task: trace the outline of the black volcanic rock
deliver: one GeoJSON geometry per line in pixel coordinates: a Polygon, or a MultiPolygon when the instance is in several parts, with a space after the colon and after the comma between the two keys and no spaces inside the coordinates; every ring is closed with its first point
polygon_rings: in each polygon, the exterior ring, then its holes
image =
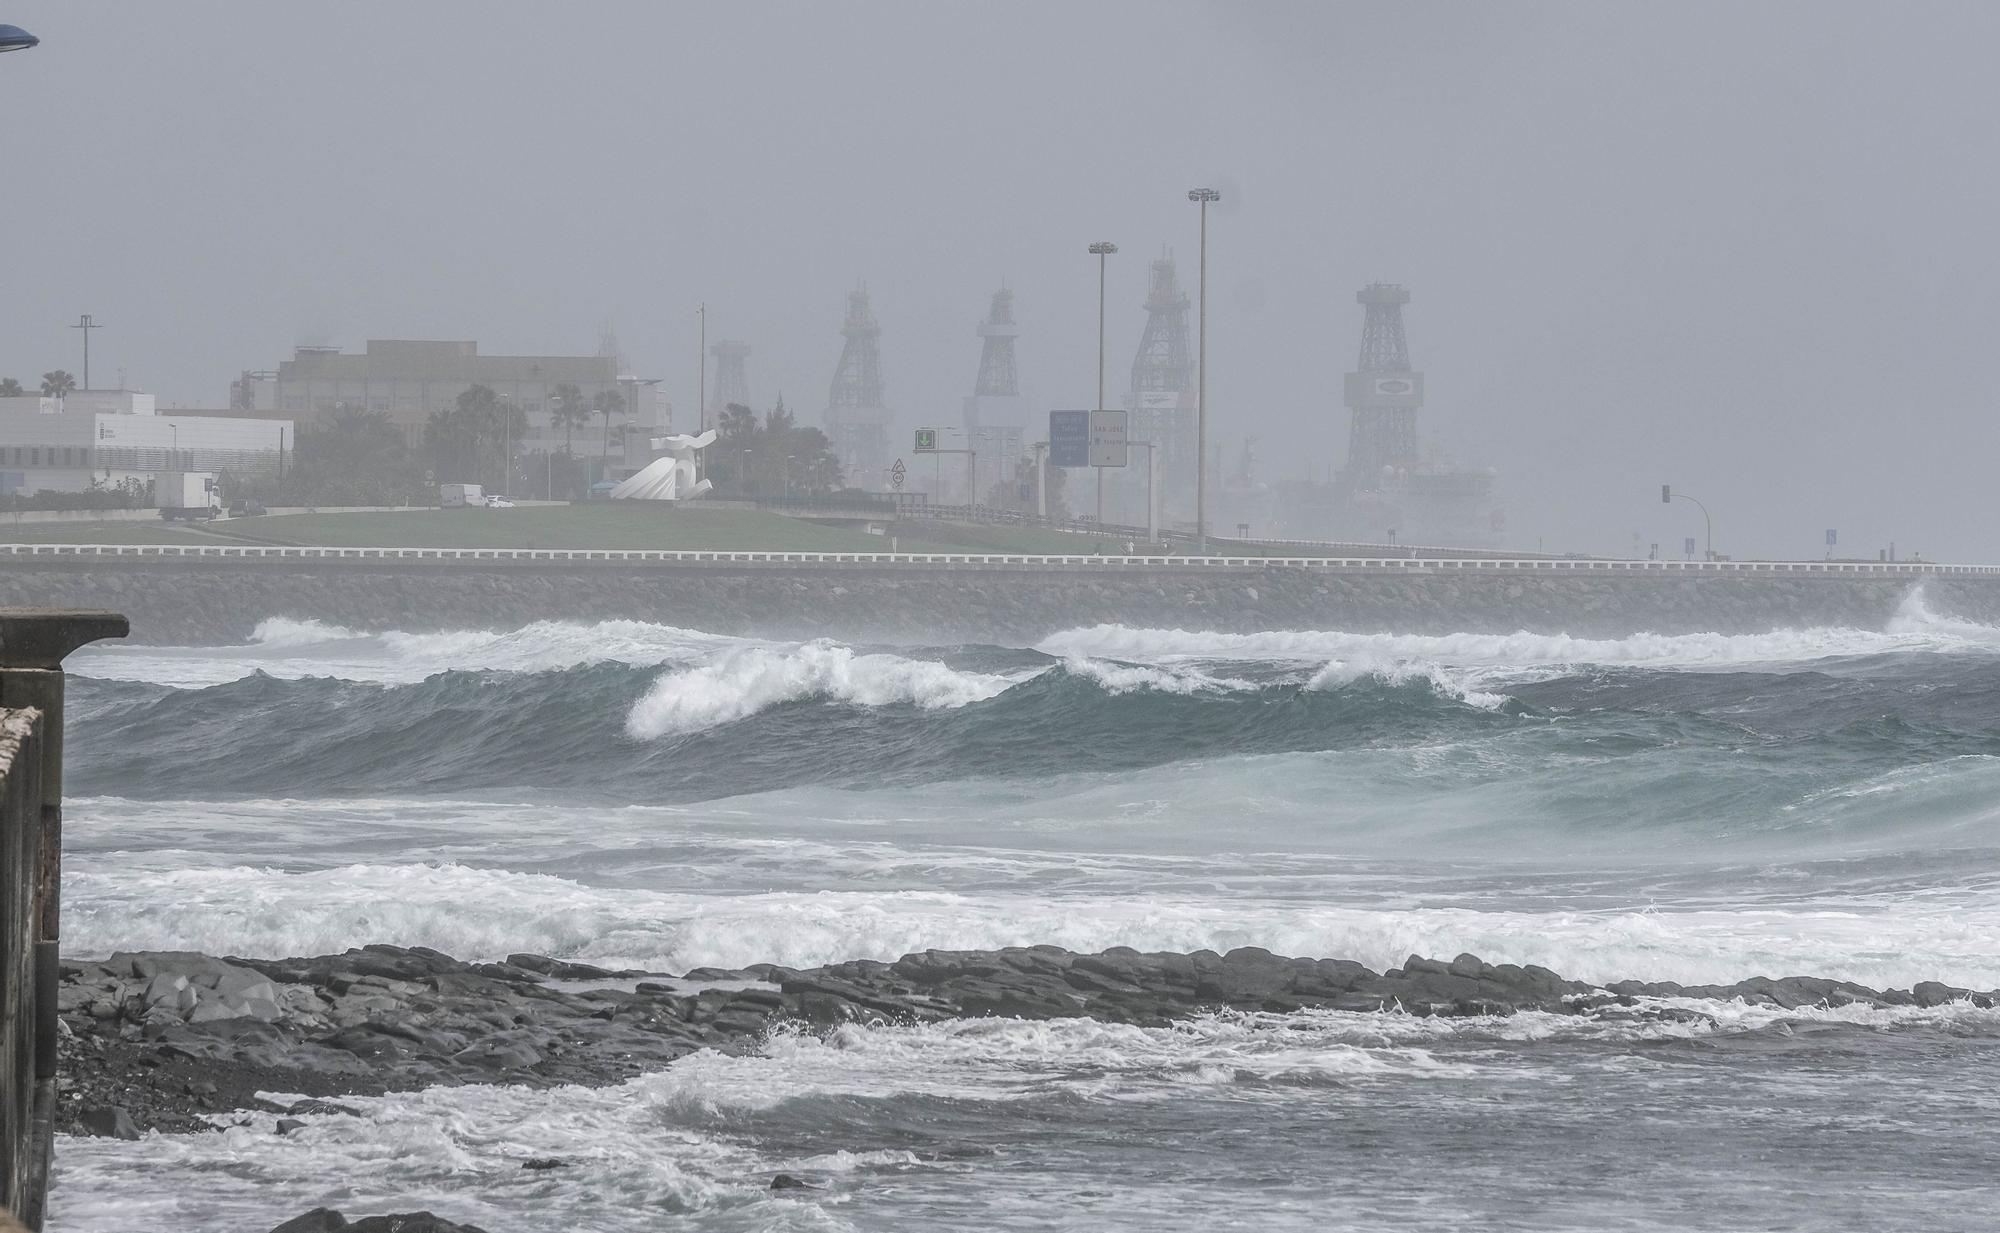
{"type": "Polygon", "coordinates": [[[431,950],[372,945],[338,955],[282,960],[219,959],[191,953],[124,954],[64,967],[58,1005],[68,1026],[59,1123],[73,1133],[117,1134],[205,1129],[244,1109],[301,1116],[351,1111],[324,1098],[470,1083],[607,1085],[657,1070],[698,1049],[749,1052],[780,1026],[819,1032],[845,1024],[914,1024],[966,1017],[1065,1018],[1154,1026],[1206,1012],[1287,1013],[1313,1009],[1434,1016],[1615,1013],[1680,1019],[1700,1012],[1641,999],[1730,999],[1787,1010],[1824,1005],[1933,1006],[1961,1000],[1989,1007],[1996,997],[1927,981],[1906,992],[1811,977],[1754,978],[1721,987],[1623,981],[1596,987],[1535,966],[1492,964],[1464,953],[1448,962],[1416,955],[1381,974],[1348,960],[1280,957],[1260,948],[1175,953],[1116,948],[1084,956],[1048,946],[912,953],[892,963],[860,959],[801,971],[764,964],[741,970],[699,969],[681,978],[606,970],[541,956],[513,955],[503,964],[466,964],[431,950]],[[310,1098],[282,1108],[262,1100],[258,1092],[286,1091],[310,1098]]]}

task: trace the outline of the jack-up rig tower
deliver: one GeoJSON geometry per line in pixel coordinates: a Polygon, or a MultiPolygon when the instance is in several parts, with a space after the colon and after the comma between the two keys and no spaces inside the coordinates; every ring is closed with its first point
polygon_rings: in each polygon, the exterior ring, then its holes
{"type": "Polygon", "coordinates": [[[1412,370],[1401,310],[1411,297],[1400,285],[1377,283],[1363,288],[1355,298],[1366,308],[1358,369],[1345,376],[1345,403],[1352,413],[1346,476],[1350,491],[1361,492],[1381,488],[1385,475],[1418,462],[1417,415],[1423,403],[1423,373],[1412,370]]]}
{"type": "Polygon", "coordinates": [[[975,454],[975,491],[968,498],[974,504],[982,500],[992,484],[1013,478],[1015,464],[1022,453],[1028,416],[1026,402],[1020,393],[1015,344],[1020,332],[1013,315],[1014,292],[1004,287],[994,293],[986,319],[975,329],[983,344],[974,392],[963,403],[963,420],[968,441],[975,454]]]}
{"type": "Polygon", "coordinates": [[[730,404],[752,407],[747,377],[747,358],[751,348],[744,341],[722,340],[710,345],[709,352],[715,363],[715,378],[707,410],[709,423],[718,422],[720,415],[730,404]]]}
{"type": "Polygon", "coordinates": [[[889,430],[892,416],[884,405],[879,343],[880,331],[865,287],[849,292],[847,313],[842,332],[846,341],[830,387],[829,403],[824,417],[832,447],[842,468],[845,482],[854,487],[877,489],[884,487],[890,458],[889,430]]]}
{"type": "Polygon", "coordinates": [[[1373,539],[1400,537],[1402,542],[1478,546],[1492,542],[1505,523],[1494,501],[1495,474],[1491,469],[1462,467],[1449,462],[1435,446],[1423,447],[1418,435],[1418,414],[1425,401],[1424,375],[1412,368],[1401,310],[1412,296],[1400,285],[1377,283],[1364,287],[1355,298],[1366,310],[1357,370],[1345,375],[1345,402],[1351,413],[1348,458],[1335,495],[1340,508],[1335,520],[1342,535],[1373,539]]]}
{"type": "Polygon", "coordinates": [[[1174,259],[1169,252],[1151,262],[1149,292],[1144,305],[1148,320],[1134,359],[1126,405],[1130,422],[1127,430],[1131,439],[1153,442],[1159,453],[1160,505],[1166,510],[1192,509],[1197,461],[1193,351],[1188,321],[1189,297],[1178,285],[1174,259]]]}

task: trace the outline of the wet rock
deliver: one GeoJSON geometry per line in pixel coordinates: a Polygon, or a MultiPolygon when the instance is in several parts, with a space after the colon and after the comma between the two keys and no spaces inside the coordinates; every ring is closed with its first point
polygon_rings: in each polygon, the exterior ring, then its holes
{"type": "Polygon", "coordinates": [[[87,1133],[94,1136],[137,1141],[141,1136],[140,1129],[126,1108],[119,1106],[88,1108],[81,1112],[78,1120],[87,1133]]]}
{"type": "Polygon", "coordinates": [[[402,1214],[372,1216],[349,1222],[336,1210],[320,1208],[275,1227],[270,1233],[485,1233],[477,1226],[455,1223],[427,1211],[402,1214]]]}
{"type": "Polygon", "coordinates": [[[846,1024],[909,1024],[968,1017],[1063,1018],[1155,1026],[1218,1010],[1281,1014],[1310,1009],[1458,1016],[1546,1013],[1667,1015],[1660,998],[1734,1000],[1787,1009],[1844,1005],[1990,1004],[1992,996],[1930,982],[1899,992],[1799,975],[1709,986],[1621,981],[1599,988],[1533,965],[1494,964],[1465,953],[1447,961],[1416,955],[1380,974],[1351,960],[1284,957],[1259,948],[1173,953],[1114,948],[1092,955],[1037,945],[990,951],[923,951],[889,963],[865,959],[800,971],[771,965],[694,972],[724,983],[690,989],[686,978],[634,980],[634,988],[566,990],[551,985],[583,970],[543,956],[514,955],[507,964],[466,964],[420,948],[370,947],[337,955],[269,961],[223,960],[183,953],[126,955],[64,969],[61,990],[76,1039],[63,1041],[64,1091],[59,1097],[60,1124],[76,1133],[117,1133],[121,1126],[105,1109],[122,1107],[131,1130],[199,1131],[205,1113],[234,1107],[283,1114],[352,1113],[340,1097],[460,1083],[611,1085],[663,1067],[698,1049],[749,1050],[778,1030],[827,1031],[846,1024]],[[277,1091],[313,1098],[285,1108],[268,1105],[258,1093],[277,1091]],[[197,995],[192,1012],[175,1009],[190,991],[197,995]],[[86,1111],[106,1128],[93,1132],[86,1111]]]}
{"type": "Polygon", "coordinates": [[[774,1176],[769,1186],[770,1190],[807,1189],[816,1189],[813,1184],[789,1174],[779,1173],[774,1176]]]}
{"type": "Polygon", "coordinates": [[[270,1233],[335,1233],[349,1228],[348,1223],[338,1211],[326,1208],[318,1208],[287,1221],[273,1229],[270,1233]]]}

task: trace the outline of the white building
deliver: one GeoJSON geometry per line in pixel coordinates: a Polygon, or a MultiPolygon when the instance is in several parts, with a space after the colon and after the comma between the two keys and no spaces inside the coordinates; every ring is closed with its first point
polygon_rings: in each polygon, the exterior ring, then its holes
{"type": "Polygon", "coordinates": [[[62,399],[33,397],[0,399],[0,495],[30,495],[43,490],[78,492],[134,479],[144,482],[167,470],[228,471],[238,475],[272,474],[292,456],[294,426],[291,420],[232,418],[156,414],[153,395],[131,391],[76,392],[62,399]]]}

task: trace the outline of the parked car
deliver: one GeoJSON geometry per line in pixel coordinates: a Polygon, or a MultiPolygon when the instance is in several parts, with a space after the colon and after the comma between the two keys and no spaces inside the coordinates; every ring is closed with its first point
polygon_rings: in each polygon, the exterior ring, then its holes
{"type": "Polygon", "coordinates": [[[263,515],[267,513],[266,507],[256,500],[238,499],[231,502],[228,513],[231,518],[263,515]]]}
{"type": "Polygon", "coordinates": [[[487,494],[484,500],[485,507],[491,509],[510,509],[515,507],[515,503],[497,494],[487,494]]]}

